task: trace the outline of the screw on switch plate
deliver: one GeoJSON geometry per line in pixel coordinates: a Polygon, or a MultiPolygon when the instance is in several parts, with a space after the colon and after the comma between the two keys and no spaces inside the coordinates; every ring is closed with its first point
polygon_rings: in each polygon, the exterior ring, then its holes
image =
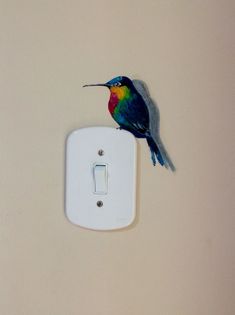
{"type": "Polygon", "coordinates": [[[102,207],[103,206],[103,202],[101,201],[97,201],[97,205],[98,207],[102,207]]]}
{"type": "Polygon", "coordinates": [[[104,152],[101,148],[98,152],[99,157],[100,156],[103,156],[104,154],[104,152]]]}

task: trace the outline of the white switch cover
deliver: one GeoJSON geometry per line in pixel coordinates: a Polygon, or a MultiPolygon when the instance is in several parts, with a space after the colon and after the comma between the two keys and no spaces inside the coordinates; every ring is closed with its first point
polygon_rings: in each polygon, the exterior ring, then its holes
{"type": "Polygon", "coordinates": [[[65,209],[68,219],[73,223],[86,228],[97,230],[110,230],[123,228],[129,225],[134,221],[136,209],[136,141],[133,135],[126,131],[108,127],[92,127],[88,128],[84,128],[73,131],[67,138],[66,157],[66,194],[65,209]]]}

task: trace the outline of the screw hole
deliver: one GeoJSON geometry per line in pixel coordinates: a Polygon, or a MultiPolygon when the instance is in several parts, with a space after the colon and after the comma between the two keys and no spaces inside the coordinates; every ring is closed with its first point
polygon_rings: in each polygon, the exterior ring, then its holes
{"type": "Polygon", "coordinates": [[[97,201],[97,205],[98,207],[102,207],[103,206],[103,202],[101,201],[97,201]]]}
{"type": "Polygon", "coordinates": [[[103,156],[104,154],[104,152],[101,148],[98,152],[99,157],[100,156],[103,156]]]}

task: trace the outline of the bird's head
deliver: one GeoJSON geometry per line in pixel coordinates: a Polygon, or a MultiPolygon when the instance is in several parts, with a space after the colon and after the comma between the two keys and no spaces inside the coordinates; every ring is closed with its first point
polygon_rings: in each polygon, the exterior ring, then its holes
{"type": "Polygon", "coordinates": [[[99,86],[103,86],[109,88],[110,92],[113,93],[117,95],[119,99],[121,99],[127,95],[130,89],[133,85],[132,80],[125,76],[118,76],[105,83],[93,84],[85,85],[82,87],[99,86]]]}

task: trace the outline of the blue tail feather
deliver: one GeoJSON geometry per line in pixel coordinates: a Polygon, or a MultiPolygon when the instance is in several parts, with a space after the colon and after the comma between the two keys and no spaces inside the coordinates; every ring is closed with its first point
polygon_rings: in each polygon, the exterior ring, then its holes
{"type": "Polygon", "coordinates": [[[147,137],[147,142],[149,146],[151,153],[151,157],[154,167],[156,164],[156,157],[158,161],[163,167],[165,164],[164,160],[157,145],[153,139],[152,137],[147,137]]]}

